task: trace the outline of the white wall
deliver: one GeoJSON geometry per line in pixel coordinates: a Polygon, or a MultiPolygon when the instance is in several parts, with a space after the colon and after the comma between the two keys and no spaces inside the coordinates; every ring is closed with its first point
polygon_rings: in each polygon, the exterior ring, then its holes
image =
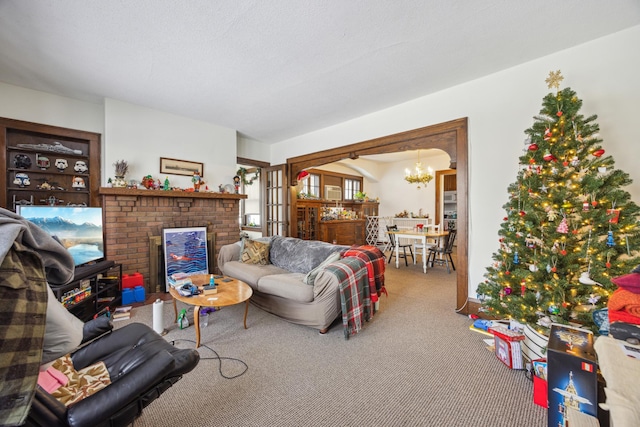
{"type": "MultiPolygon", "coordinates": [[[[236,169],[236,131],[231,129],[111,99],[105,99],[105,147],[103,159],[103,182],[114,175],[113,163],[122,159],[127,160],[130,166],[127,179],[135,179],[139,181],[146,175],[150,174],[164,181],[165,175],[159,172],[160,157],[171,158],[204,163],[204,180],[210,189],[217,189],[219,184],[232,184],[236,169]]],[[[186,188],[192,187],[191,176],[168,175],[171,185],[186,188]]]]}
{"type": "Polygon", "coordinates": [[[238,133],[237,138],[237,155],[238,157],[267,162],[270,162],[270,145],[245,136],[238,133]]]}
{"type": "Polygon", "coordinates": [[[533,124],[532,117],[540,111],[543,97],[550,91],[544,81],[550,71],[560,69],[565,77],[562,87],[571,87],[584,102],[581,112],[585,115],[597,114],[604,148],[615,158],[617,167],[629,173],[635,182],[627,188],[636,202],[640,204],[640,169],[636,164],[640,154],[638,139],[637,118],[640,114],[640,80],[636,76],[640,63],[637,47],[640,43],[640,25],[630,29],[464,84],[331,127],[274,144],[271,148],[271,163],[283,163],[287,158],[354,143],[464,117],[469,118],[469,291],[470,297],[474,297],[476,288],[491,261],[491,255],[498,247],[497,231],[504,215],[501,207],[507,200],[507,185],[516,179],[518,160],[524,146],[524,130],[533,124]]]}
{"type": "Polygon", "coordinates": [[[102,104],[94,104],[43,92],[24,88],[0,82],[0,117],[80,130],[103,134],[104,129],[104,110],[102,104]]]}

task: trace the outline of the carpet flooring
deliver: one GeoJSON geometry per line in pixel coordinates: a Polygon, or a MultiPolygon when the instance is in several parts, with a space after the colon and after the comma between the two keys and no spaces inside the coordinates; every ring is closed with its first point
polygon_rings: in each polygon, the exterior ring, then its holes
{"type": "MultiPolygon", "coordinates": [[[[292,324],[252,306],[248,309],[247,330],[242,328],[243,305],[227,307],[210,315],[208,326],[202,329],[201,361],[197,367],[145,409],[142,416],[135,422],[135,427],[184,426],[440,426],[542,427],[546,425],[546,410],[532,403],[532,384],[522,371],[509,370],[486,347],[484,335],[469,330],[470,319],[455,312],[455,273],[447,274],[445,267],[435,267],[424,274],[420,265],[396,268],[387,264],[386,285],[389,295],[381,298],[380,309],[358,334],[345,341],[340,323],[335,323],[327,334],[322,335],[313,329],[292,324]]],[[[173,322],[173,304],[168,300],[163,306],[167,340],[180,347],[194,347],[195,338],[194,326],[180,330],[173,322]]],[[[131,320],[116,322],[116,328],[133,321],[152,324],[152,306],[133,308],[131,320]]],[[[187,307],[178,302],[178,309],[187,307]]]]}

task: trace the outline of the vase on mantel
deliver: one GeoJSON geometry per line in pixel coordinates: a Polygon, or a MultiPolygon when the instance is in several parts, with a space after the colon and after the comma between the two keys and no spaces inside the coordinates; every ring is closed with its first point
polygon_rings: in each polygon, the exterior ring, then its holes
{"type": "Polygon", "coordinates": [[[115,178],[113,182],[113,187],[116,188],[124,188],[127,186],[124,176],[115,176],[115,178]]]}

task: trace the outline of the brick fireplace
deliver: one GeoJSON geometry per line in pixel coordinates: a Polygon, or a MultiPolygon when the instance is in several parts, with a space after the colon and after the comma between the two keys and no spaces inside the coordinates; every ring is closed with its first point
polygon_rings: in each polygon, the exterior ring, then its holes
{"type": "Polygon", "coordinates": [[[147,293],[160,291],[154,279],[150,280],[150,238],[162,235],[163,228],[186,227],[207,227],[207,232],[213,236],[214,251],[210,251],[214,262],[220,247],[239,240],[239,201],[247,196],[240,194],[203,193],[175,191],[147,190],[137,190],[117,188],[101,188],[100,192],[104,214],[105,249],[107,259],[123,264],[123,274],[139,272],[143,275],[147,293]]]}

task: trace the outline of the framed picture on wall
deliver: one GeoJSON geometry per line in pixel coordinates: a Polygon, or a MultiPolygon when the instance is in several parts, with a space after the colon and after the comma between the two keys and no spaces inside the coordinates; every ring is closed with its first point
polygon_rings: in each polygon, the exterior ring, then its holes
{"type": "Polygon", "coordinates": [[[160,157],[160,173],[166,174],[183,175],[190,176],[197,172],[202,178],[203,174],[203,163],[169,158],[160,157]]]}
{"type": "Polygon", "coordinates": [[[165,270],[167,287],[166,292],[172,282],[176,283],[176,279],[196,274],[209,274],[207,239],[207,231],[206,227],[192,227],[190,228],[167,228],[163,230],[162,242],[164,252],[165,270]]]}

